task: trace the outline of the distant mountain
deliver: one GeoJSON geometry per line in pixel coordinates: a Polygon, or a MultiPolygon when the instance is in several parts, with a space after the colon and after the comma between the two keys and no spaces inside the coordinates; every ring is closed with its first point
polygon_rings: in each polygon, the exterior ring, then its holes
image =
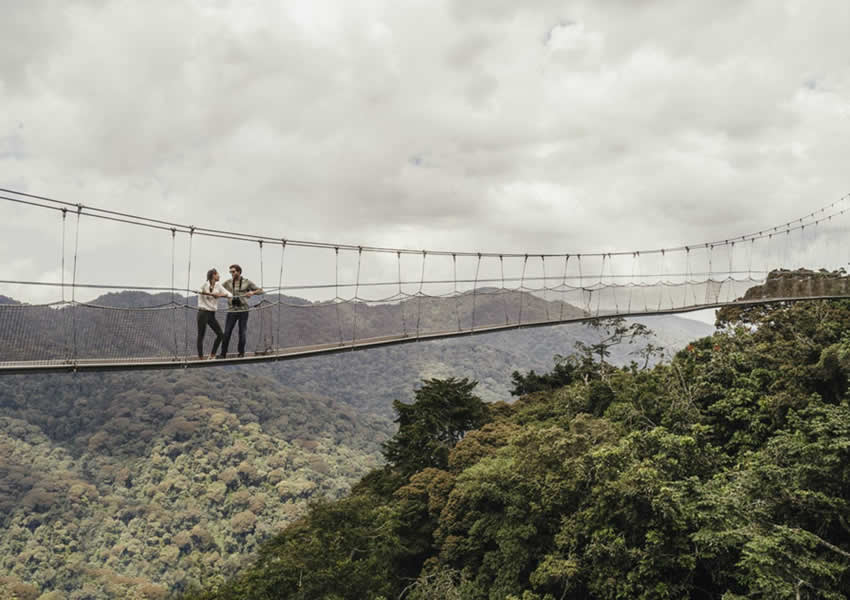
{"type": "MultiPolygon", "coordinates": [[[[583,324],[565,325],[480,334],[473,337],[424,342],[413,345],[393,346],[349,353],[300,359],[296,361],[254,366],[250,368],[271,375],[287,386],[306,392],[321,393],[349,403],[365,411],[390,415],[392,399],[411,400],[414,388],[426,377],[469,377],[480,382],[475,392],[486,401],[510,400],[511,374],[514,370],[526,371],[533,369],[538,372],[551,370],[555,354],[567,355],[572,352],[576,341],[593,342],[597,339],[595,331],[583,324]]],[[[715,328],[705,323],[675,316],[656,316],[639,319],[655,332],[651,343],[665,347],[671,355],[691,341],[711,334],[715,328]]],[[[622,365],[638,358],[632,354],[641,347],[625,346],[613,349],[612,363],[622,365]]]]}

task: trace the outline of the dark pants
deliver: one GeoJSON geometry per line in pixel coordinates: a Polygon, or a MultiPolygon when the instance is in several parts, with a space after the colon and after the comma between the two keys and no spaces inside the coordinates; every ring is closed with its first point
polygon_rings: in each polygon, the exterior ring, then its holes
{"type": "Polygon", "coordinates": [[[226,356],[230,340],[233,330],[237,323],[239,324],[238,339],[238,354],[243,355],[245,351],[247,328],[247,323],[249,315],[248,311],[240,311],[238,312],[228,312],[226,318],[226,322],[222,347],[221,356],[226,356]]]}
{"type": "Polygon", "coordinates": [[[216,318],[214,311],[199,309],[197,316],[197,350],[199,358],[203,358],[204,354],[203,349],[203,343],[207,326],[213,329],[216,335],[216,338],[213,344],[212,350],[212,354],[216,353],[223,337],[223,332],[216,318]]]}

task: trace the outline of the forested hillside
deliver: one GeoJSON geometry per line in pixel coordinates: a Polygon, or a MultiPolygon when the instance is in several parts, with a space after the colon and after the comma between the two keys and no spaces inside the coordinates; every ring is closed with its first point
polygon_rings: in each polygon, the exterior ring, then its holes
{"type": "Polygon", "coordinates": [[[363,477],[347,498],[314,506],[307,515],[262,546],[258,556],[238,576],[185,597],[204,600],[291,599],[513,600],[702,598],[843,599],[850,593],[850,417],[847,388],[850,371],[850,302],[840,301],[728,310],[720,315],[723,330],[685,346],[668,365],[616,367],[605,361],[605,349],[591,348],[562,360],[546,376],[517,375],[517,389],[536,389],[513,404],[484,404],[475,394],[474,383],[463,379],[428,380],[411,404],[395,403],[400,429],[382,448],[388,464],[363,477]]]}
{"type": "Polygon", "coordinates": [[[362,414],[327,397],[293,392],[267,376],[212,369],[203,371],[134,374],[33,377],[14,376],[0,380],[0,598],[45,599],[93,600],[120,598],[165,598],[168,592],[203,580],[205,573],[232,572],[255,545],[300,516],[310,497],[341,497],[358,478],[379,464],[379,444],[393,431],[389,419],[362,414]]]}
{"type": "MultiPolygon", "coordinates": [[[[490,401],[510,398],[511,371],[547,368],[554,354],[569,351],[577,340],[592,343],[599,335],[584,324],[511,332],[264,365],[123,375],[13,376],[0,378],[0,534],[0,597],[14,593],[27,600],[54,592],[52,599],[155,598],[204,579],[204,574],[229,575],[248,557],[258,543],[298,517],[312,498],[342,496],[361,475],[381,464],[380,443],[394,433],[392,400],[410,401],[423,378],[457,376],[481,380],[477,392],[490,401]]],[[[690,332],[711,330],[707,325],[670,316],[652,324],[659,331],[653,343],[673,347],[690,332]]],[[[108,300],[113,304],[159,303],[163,298],[122,294],[108,300]]],[[[633,359],[640,343],[614,353],[617,364],[633,359]]],[[[109,331],[94,329],[94,337],[111,335],[109,331]]]]}
{"type": "MultiPolygon", "coordinates": [[[[517,330],[484,334],[473,337],[435,341],[422,344],[396,346],[330,356],[305,358],[293,363],[257,367],[292,388],[327,395],[367,411],[392,416],[392,400],[409,398],[414,388],[425,378],[469,377],[479,382],[475,393],[488,403],[510,398],[511,374],[514,370],[549,370],[555,355],[570,353],[576,342],[595,343],[600,333],[582,323],[560,326],[517,330]]],[[[702,322],[674,316],[640,318],[640,322],[646,324],[654,334],[611,349],[613,363],[623,365],[638,359],[638,353],[648,343],[665,348],[669,357],[691,340],[710,334],[714,328],[702,322]]]]}

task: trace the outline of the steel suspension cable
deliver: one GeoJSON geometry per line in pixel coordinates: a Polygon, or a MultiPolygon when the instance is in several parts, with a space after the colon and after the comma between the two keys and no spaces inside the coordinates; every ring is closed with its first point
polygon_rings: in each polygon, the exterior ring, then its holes
{"type": "Polygon", "coordinates": [[[339,249],[338,246],[335,250],[335,296],[334,301],[336,317],[338,329],[339,341],[341,346],[343,343],[343,334],[340,311],[340,301],[341,299],[339,293],[339,249]]]}
{"type": "Polygon", "coordinates": [[[65,289],[65,267],[67,210],[62,208],[62,222],[61,241],[62,245],[61,252],[61,267],[60,265],[62,286],[61,296],[62,302],[61,309],[63,313],[64,347],[63,358],[67,360],[69,353],[69,329],[68,324],[69,316],[69,308],[65,303],[66,298],[65,289]]]}
{"type": "Polygon", "coordinates": [[[597,293],[596,304],[596,314],[598,317],[600,313],[601,303],[601,290],[604,289],[604,285],[603,280],[605,271],[606,261],[606,256],[603,254],[601,264],[601,269],[599,277],[598,282],[600,293],[597,293]]]}
{"type": "Polygon", "coordinates": [[[473,285],[473,300],[471,320],[471,331],[474,331],[476,322],[475,318],[476,314],[476,310],[478,287],[478,280],[481,262],[481,254],[478,254],[475,273],[475,281],[473,285]]]}
{"type": "Polygon", "coordinates": [[[407,330],[405,308],[407,301],[408,294],[403,291],[402,282],[401,253],[397,252],[397,264],[398,286],[399,306],[402,323],[403,333],[403,337],[407,337],[407,330]]]}
{"type": "Polygon", "coordinates": [[[560,306],[559,321],[564,321],[564,311],[566,296],[566,282],[569,259],[570,254],[565,255],[563,275],[561,287],[561,301],[560,306]]]}
{"type": "Polygon", "coordinates": [[[461,323],[459,305],[459,296],[457,286],[457,259],[456,254],[452,254],[453,270],[453,287],[454,305],[456,317],[457,325],[457,331],[461,331],[461,323]]]}
{"type": "Polygon", "coordinates": [[[353,311],[352,350],[356,344],[357,318],[357,311],[359,296],[360,275],[362,255],[362,247],[358,251],[358,258],[356,274],[356,279],[353,311]]]}
{"type": "Polygon", "coordinates": [[[279,276],[278,295],[278,308],[277,331],[277,341],[276,348],[283,348],[281,333],[282,319],[281,309],[282,311],[283,300],[281,291],[283,287],[284,264],[286,244],[286,239],[281,239],[281,252],[279,276]]]}
{"type": "Polygon", "coordinates": [[[584,281],[582,262],[582,254],[578,254],[577,257],[578,263],[579,283],[579,287],[581,290],[581,299],[585,309],[585,311],[589,316],[590,312],[590,302],[589,297],[585,301],[585,292],[587,291],[584,286],[584,281]]]}
{"type": "Polygon", "coordinates": [[[528,258],[527,253],[524,257],[521,277],[520,279],[519,296],[519,300],[518,321],[521,326],[522,321],[524,298],[525,291],[524,293],[525,286],[524,284],[526,271],[528,258]]]}
{"type": "Polygon", "coordinates": [[[174,358],[177,359],[179,352],[179,348],[176,318],[178,308],[175,302],[175,270],[176,238],[176,229],[172,228],[171,231],[171,301],[172,327],[174,347],[174,358]]]}
{"type": "Polygon", "coordinates": [[[422,260],[420,282],[419,289],[417,293],[417,317],[416,336],[418,340],[421,333],[421,303],[423,295],[423,289],[425,277],[425,266],[427,255],[427,251],[423,250],[422,253],[422,260]]]}
{"type": "MultiPolygon", "coordinates": [[[[260,326],[262,334],[262,343],[260,340],[260,336],[258,336],[257,345],[262,348],[262,353],[268,353],[271,349],[268,337],[268,333],[266,327],[266,312],[263,305],[266,304],[265,293],[256,307],[259,312],[260,326]]],[[[257,240],[259,248],[260,276],[260,289],[264,290],[264,263],[263,240],[257,240]]]]}
{"type": "Polygon", "coordinates": [[[504,258],[500,254],[499,258],[500,264],[501,282],[501,286],[503,306],[505,318],[505,325],[509,324],[508,303],[507,297],[508,291],[505,286],[504,265],[504,258]]]}
{"type": "Polygon", "coordinates": [[[541,255],[541,259],[543,278],[543,298],[545,310],[546,318],[547,321],[551,320],[550,315],[549,305],[547,293],[548,289],[547,282],[547,278],[545,260],[545,256],[541,255]]]}
{"type": "MultiPolygon", "coordinates": [[[[271,236],[230,232],[211,228],[190,226],[148,217],[79,204],[93,217],[167,230],[174,227],[188,234],[191,228],[199,235],[246,241],[254,241],[261,239],[278,243],[279,239],[271,236]]],[[[745,234],[722,240],[691,245],[690,247],[728,244],[732,241],[743,241],[767,237],[770,233],[785,229],[795,229],[804,224],[826,220],[828,211],[833,211],[830,216],[842,215],[850,209],[847,204],[850,194],[823,207],[804,216],[771,228],[745,234]]],[[[62,206],[73,207],[79,206],[72,203],[0,187],[1,192],[44,201],[59,205],[52,206],[1,195],[0,199],[60,211],[62,206]]],[[[337,244],[296,240],[290,240],[290,244],[315,248],[332,248],[337,245],[341,248],[353,250],[360,248],[370,252],[400,252],[410,254],[419,254],[419,250],[337,244]]],[[[585,252],[583,256],[602,256],[603,254],[626,255],[633,251],[618,251],[616,252],[585,252]]],[[[429,250],[429,254],[450,256],[450,251],[429,250]]],[[[660,253],[662,248],[639,250],[645,254],[660,253]]],[[[669,252],[686,250],[684,246],[663,249],[669,252]]],[[[457,255],[474,257],[478,253],[470,252],[458,252],[457,255]]],[[[504,256],[519,258],[525,254],[500,253],[504,256]]],[[[497,257],[499,253],[482,253],[483,256],[497,257]]],[[[562,257],[564,254],[546,254],[551,257],[562,257]]]]}
{"type": "Polygon", "coordinates": [[[189,231],[188,242],[187,265],[186,300],[184,311],[184,346],[185,344],[184,352],[187,359],[189,355],[189,324],[191,312],[189,302],[191,294],[190,290],[191,282],[192,258],[192,254],[194,231],[193,227],[189,231]]]}
{"type": "Polygon", "coordinates": [[[72,276],[71,300],[72,316],[72,331],[73,359],[73,363],[76,364],[78,351],[77,344],[77,307],[75,298],[78,257],[80,220],[82,211],[82,206],[78,206],[76,215],[75,236],[72,276]]]}

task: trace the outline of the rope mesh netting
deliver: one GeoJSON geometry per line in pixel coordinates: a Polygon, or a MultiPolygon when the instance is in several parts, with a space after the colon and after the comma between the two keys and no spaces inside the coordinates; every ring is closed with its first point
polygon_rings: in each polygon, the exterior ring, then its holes
{"type": "MultiPolygon", "coordinates": [[[[607,316],[682,312],[726,305],[850,296],[850,286],[843,267],[847,262],[840,219],[850,207],[848,196],[807,215],[771,228],[720,241],[661,249],[609,252],[537,254],[456,252],[327,244],[206,229],[63,202],[10,190],[0,190],[0,198],[15,211],[57,211],[61,229],[60,274],[55,281],[0,280],[0,369],[21,370],[217,364],[223,361],[198,361],[196,349],[198,289],[204,281],[207,262],[223,243],[240,256],[251,254],[250,272],[264,293],[249,298],[246,359],[235,359],[238,333],[231,336],[228,360],[261,360],[500,329],[582,321],[607,316]],[[101,250],[97,229],[81,233],[81,221],[147,232],[156,237],[149,243],[162,251],[158,268],[159,285],[82,281],[84,263],[101,250]],[[54,297],[41,304],[31,298],[54,297]]],[[[209,355],[216,334],[207,329],[203,351],[209,355]]],[[[222,299],[216,317],[223,328],[228,314],[222,299]]]]}

